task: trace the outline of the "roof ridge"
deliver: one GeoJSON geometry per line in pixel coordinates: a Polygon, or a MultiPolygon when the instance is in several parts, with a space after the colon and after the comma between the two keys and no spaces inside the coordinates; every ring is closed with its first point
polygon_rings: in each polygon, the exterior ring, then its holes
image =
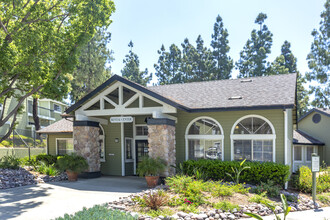
{"type": "Polygon", "coordinates": [[[298,73],[288,73],[286,74],[269,75],[263,76],[255,76],[251,77],[237,78],[224,79],[214,80],[198,81],[194,82],[178,83],[170,84],[159,85],[155,85],[144,87],[147,88],[151,88],[167,86],[180,85],[190,84],[203,83],[215,82],[226,81],[230,81],[243,80],[250,79],[265,78],[278,77],[290,75],[296,74],[298,73]]]}

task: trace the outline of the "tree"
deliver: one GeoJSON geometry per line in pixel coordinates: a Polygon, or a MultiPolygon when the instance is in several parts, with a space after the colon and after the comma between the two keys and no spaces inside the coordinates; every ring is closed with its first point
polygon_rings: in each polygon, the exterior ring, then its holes
{"type": "Polygon", "coordinates": [[[213,34],[211,35],[212,39],[211,43],[213,59],[215,60],[215,68],[213,74],[213,78],[217,80],[222,79],[229,79],[231,76],[231,72],[233,68],[233,61],[231,57],[227,55],[230,49],[229,45],[228,36],[229,35],[227,29],[225,29],[223,23],[222,18],[218,15],[215,22],[213,30],[213,34]]]}
{"type": "Polygon", "coordinates": [[[182,78],[183,78],[182,74],[181,70],[180,72],[182,58],[180,49],[174,44],[172,44],[169,49],[169,52],[166,52],[164,45],[162,45],[160,50],[158,50],[159,57],[158,62],[159,63],[155,64],[154,65],[156,71],[155,74],[158,78],[158,82],[160,85],[178,83],[183,83],[182,78]]]}
{"type": "Polygon", "coordinates": [[[180,67],[181,75],[181,82],[189,82],[193,81],[193,79],[194,75],[193,70],[196,69],[196,63],[194,62],[194,58],[195,54],[197,54],[196,48],[189,42],[188,38],[185,38],[183,43],[181,44],[182,48],[182,55],[180,67]]]}
{"type": "Polygon", "coordinates": [[[132,41],[130,41],[128,45],[130,49],[129,54],[124,57],[126,58],[122,61],[125,65],[123,69],[121,70],[122,76],[130,80],[145,86],[151,81],[152,77],[152,73],[148,74],[148,72],[147,67],[144,71],[140,71],[139,65],[140,65],[138,56],[133,51],[133,46],[134,46],[132,41]]]}
{"type": "Polygon", "coordinates": [[[266,60],[267,56],[271,52],[272,40],[272,33],[268,29],[268,28],[264,23],[267,18],[267,15],[261,12],[257,17],[255,21],[256,24],[259,24],[260,28],[258,31],[254,29],[251,33],[251,39],[248,39],[243,49],[240,53],[240,59],[236,63],[236,67],[239,71],[238,77],[262,76],[267,74],[268,67],[269,65],[266,60]]]}
{"type": "Polygon", "coordinates": [[[97,28],[106,27],[111,23],[110,16],[115,9],[114,4],[111,0],[96,1],[80,0],[70,0],[64,1],[58,0],[40,1],[21,0],[23,1],[4,1],[0,2],[0,101],[5,109],[8,99],[11,97],[17,100],[17,104],[9,111],[7,115],[1,114],[0,119],[0,127],[10,121],[9,131],[0,139],[0,142],[8,137],[12,131],[16,123],[17,115],[23,103],[27,97],[36,94],[51,94],[63,96],[63,91],[67,91],[72,71],[75,67],[78,59],[81,48],[92,38],[97,28]]]}
{"type": "Polygon", "coordinates": [[[276,57],[275,61],[271,64],[270,71],[267,73],[270,75],[286,74],[291,73],[297,73],[297,112],[299,118],[301,116],[308,111],[308,105],[309,100],[308,91],[305,89],[304,84],[306,83],[306,79],[301,75],[297,69],[297,59],[293,54],[291,50],[291,44],[287,41],[285,41],[282,46],[281,49],[281,55],[277,57],[276,57]]]}
{"type": "Polygon", "coordinates": [[[111,39],[111,34],[107,32],[105,28],[100,28],[95,35],[87,44],[82,50],[82,52],[79,58],[79,62],[76,69],[73,73],[73,79],[70,81],[72,89],[70,93],[70,98],[72,102],[76,102],[82,98],[85,95],[92,91],[101,84],[107,79],[111,76],[111,71],[109,65],[114,59],[112,56],[113,52],[108,49],[107,46],[111,39]]]}
{"type": "Polygon", "coordinates": [[[312,36],[315,38],[311,46],[311,50],[307,57],[308,64],[310,72],[306,73],[306,77],[308,81],[318,83],[310,85],[310,93],[314,94],[315,98],[311,104],[316,107],[330,107],[330,79],[329,81],[330,73],[330,24],[330,1],[326,0],[325,6],[325,10],[321,14],[321,20],[319,30],[314,29],[312,32],[312,36]]]}

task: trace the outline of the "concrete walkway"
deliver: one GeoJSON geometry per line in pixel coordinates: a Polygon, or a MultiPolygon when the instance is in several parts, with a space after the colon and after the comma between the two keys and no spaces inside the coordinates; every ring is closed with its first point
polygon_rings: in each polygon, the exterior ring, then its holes
{"type": "Polygon", "coordinates": [[[72,214],[83,209],[83,207],[91,207],[96,204],[102,204],[107,202],[116,200],[120,197],[126,196],[132,193],[139,192],[146,189],[146,183],[144,178],[132,177],[102,177],[95,179],[80,179],[76,182],[65,182],[49,183],[19,187],[4,190],[0,190],[0,219],[2,220],[6,219],[43,220],[47,220],[63,216],[65,213],[72,214]]]}

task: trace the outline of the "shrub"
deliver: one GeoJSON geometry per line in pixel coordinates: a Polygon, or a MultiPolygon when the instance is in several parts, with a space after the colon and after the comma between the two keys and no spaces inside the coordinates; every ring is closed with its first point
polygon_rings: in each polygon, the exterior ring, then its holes
{"type": "Polygon", "coordinates": [[[0,168],[7,169],[19,169],[20,163],[20,159],[13,155],[5,155],[7,156],[3,156],[0,160],[0,168]]]}
{"type": "Polygon", "coordinates": [[[223,201],[213,204],[213,208],[218,209],[220,209],[224,211],[228,211],[230,212],[234,210],[235,209],[239,210],[239,206],[235,204],[233,204],[229,202],[225,201],[223,201]]]}
{"type": "Polygon", "coordinates": [[[187,188],[188,184],[192,183],[194,180],[192,177],[188,176],[177,175],[172,177],[167,177],[165,181],[166,183],[170,188],[172,190],[176,193],[184,193],[184,192],[187,188]]]}
{"type": "MultiPolygon", "coordinates": [[[[251,168],[249,169],[245,169],[240,175],[240,181],[254,184],[258,184],[262,182],[266,182],[268,180],[273,180],[275,184],[280,184],[278,185],[284,186],[284,184],[288,179],[290,173],[290,169],[288,165],[286,165],[270,162],[246,162],[243,164],[251,168]]],[[[228,173],[234,175],[232,168],[239,169],[241,161],[231,161],[209,160],[205,160],[188,160],[183,163],[184,173],[185,173],[191,176],[194,175],[193,170],[197,168],[201,172],[202,172],[211,179],[216,181],[221,180],[231,181],[231,178],[226,174],[228,173]]]]}
{"type": "Polygon", "coordinates": [[[157,210],[162,206],[166,205],[168,201],[168,197],[164,191],[160,190],[152,192],[151,192],[148,194],[143,196],[141,201],[139,202],[141,203],[143,207],[147,207],[153,210],[157,210]]]}
{"type": "Polygon", "coordinates": [[[149,210],[149,211],[144,214],[146,214],[151,217],[155,218],[161,215],[165,217],[170,216],[174,214],[174,211],[164,208],[166,209],[153,210],[149,210]]]}
{"type": "Polygon", "coordinates": [[[45,163],[47,164],[45,165],[49,165],[56,164],[57,160],[57,156],[44,154],[40,154],[36,156],[36,161],[41,161],[45,163]]]}
{"type": "Polygon", "coordinates": [[[40,164],[37,168],[36,170],[41,173],[44,174],[51,176],[55,176],[59,174],[59,171],[53,166],[55,165],[47,165],[46,163],[42,162],[40,162],[40,164]]]}
{"type": "Polygon", "coordinates": [[[197,207],[194,205],[184,204],[178,208],[179,210],[187,213],[199,213],[199,211],[197,207]]]}
{"type": "Polygon", "coordinates": [[[239,193],[244,194],[248,193],[250,188],[245,188],[244,185],[240,184],[234,184],[230,185],[224,184],[221,182],[209,182],[208,187],[208,191],[210,191],[213,197],[214,196],[219,197],[226,196],[230,196],[234,194],[235,193],[239,193]]]}
{"type": "Polygon", "coordinates": [[[317,195],[318,200],[325,204],[330,205],[330,193],[323,193],[325,194],[317,195]]]}
{"type": "MultiPolygon", "coordinates": [[[[299,179],[298,186],[301,191],[310,193],[312,190],[312,173],[309,167],[305,166],[301,166],[299,170],[299,179]]],[[[319,175],[317,178],[317,191],[318,193],[330,191],[330,172],[328,171],[324,171],[323,174],[319,175]]]]}
{"type": "Polygon", "coordinates": [[[24,166],[33,166],[34,168],[38,167],[36,166],[40,164],[39,163],[36,159],[36,156],[31,156],[29,160],[29,158],[27,155],[26,157],[20,158],[20,164],[24,166]]]}
{"type": "Polygon", "coordinates": [[[141,162],[140,161],[137,170],[137,174],[142,177],[145,176],[156,176],[165,169],[165,165],[164,161],[159,158],[155,159],[150,157],[144,157],[141,162]]]}
{"type": "Polygon", "coordinates": [[[133,216],[128,213],[117,210],[113,210],[108,208],[106,204],[102,205],[97,205],[91,208],[87,209],[88,208],[83,208],[83,210],[71,215],[67,214],[66,214],[62,217],[56,218],[56,220],[81,220],[100,219],[115,220],[119,219],[132,220],[137,220],[138,218],[137,216],[133,216]]]}
{"type": "Polygon", "coordinates": [[[253,189],[252,192],[259,194],[266,192],[266,194],[270,197],[279,197],[280,195],[280,189],[281,187],[277,185],[276,186],[272,180],[268,180],[266,183],[262,182],[260,183],[262,184],[255,186],[257,187],[253,189]]]}
{"type": "Polygon", "coordinates": [[[249,202],[260,203],[269,203],[273,202],[266,197],[266,192],[262,192],[264,193],[253,195],[249,200],[249,202]]]}
{"type": "Polygon", "coordinates": [[[248,169],[250,169],[250,167],[246,166],[244,166],[244,164],[246,160],[245,158],[240,164],[238,168],[234,167],[230,167],[232,168],[233,175],[229,173],[225,173],[237,184],[239,184],[240,178],[240,174],[241,174],[243,170],[248,169]]]}
{"type": "Polygon", "coordinates": [[[75,154],[73,154],[69,155],[59,156],[57,160],[57,164],[60,170],[66,171],[67,170],[74,172],[79,173],[87,169],[88,168],[88,164],[85,158],[82,157],[75,154]]]}

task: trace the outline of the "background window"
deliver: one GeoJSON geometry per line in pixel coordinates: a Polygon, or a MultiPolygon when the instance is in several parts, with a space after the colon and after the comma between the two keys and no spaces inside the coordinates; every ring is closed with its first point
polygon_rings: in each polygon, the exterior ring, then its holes
{"type": "Polygon", "coordinates": [[[294,148],[294,160],[297,161],[302,161],[302,147],[296,146],[294,148]]]}
{"type": "Polygon", "coordinates": [[[252,160],[251,149],[251,140],[234,140],[234,160],[242,160],[246,159],[248,160],[252,160]]]}
{"type": "Polygon", "coordinates": [[[61,112],[61,106],[60,105],[54,104],[54,111],[59,112],[61,112]]]}
{"type": "Polygon", "coordinates": [[[125,160],[133,160],[133,154],[132,143],[132,139],[130,138],[125,138],[125,160]]]}
{"type": "Polygon", "coordinates": [[[148,127],[146,126],[136,126],[136,135],[139,136],[148,136],[148,127]]]}
{"type": "Polygon", "coordinates": [[[71,138],[67,138],[69,139],[56,139],[57,149],[57,155],[61,155],[70,154],[74,152],[73,139],[71,138]]]}
{"type": "Polygon", "coordinates": [[[100,124],[99,135],[99,148],[100,160],[101,162],[105,162],[105,139],[103,127],[100,124]]]}
{"type": "Polygon", "coordinates": [[[311,146],[307,146],[306,149],[306,155],[307,153],[306,157],[306,161],[311,161],[311,159],[313,151],[313,147],[311,146]]]}

